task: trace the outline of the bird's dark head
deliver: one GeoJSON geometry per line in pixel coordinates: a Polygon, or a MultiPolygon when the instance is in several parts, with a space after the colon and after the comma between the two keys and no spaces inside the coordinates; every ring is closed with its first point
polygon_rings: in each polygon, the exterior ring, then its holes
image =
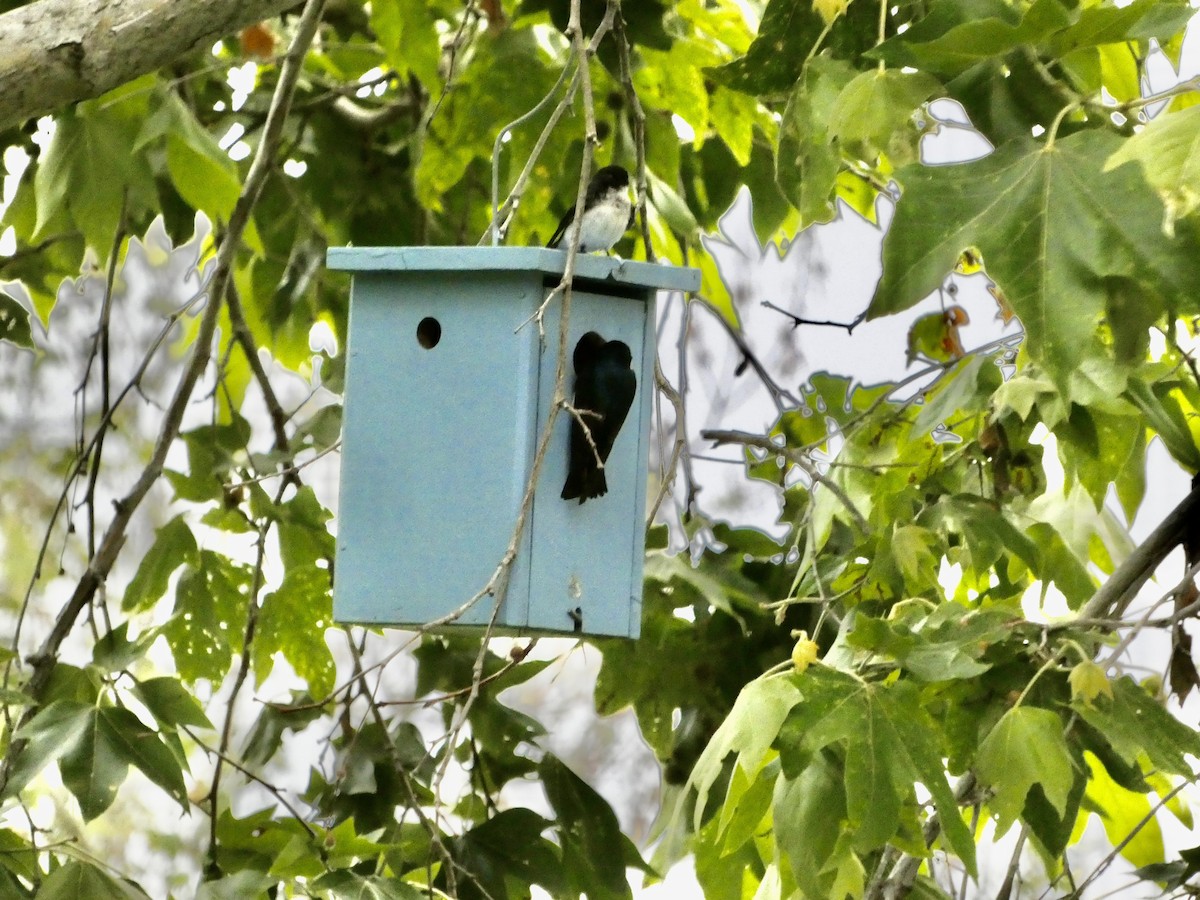
{"type": "Polygon", "coordinates": [[[593,188],[598,192],[607,191],[613,189],[627,189],[630,183],[629,172],[624,168],[617,165],[611,165],[599,169],[594,175],[591,183],[593,188]]]}
{"type": "Polygon", "coordinates": [[[626,367],[631,367],[632,359],[631,349],[625,342],[613,340],[606,343],[603,351],[603,355],[616,364],[626,367]]]}

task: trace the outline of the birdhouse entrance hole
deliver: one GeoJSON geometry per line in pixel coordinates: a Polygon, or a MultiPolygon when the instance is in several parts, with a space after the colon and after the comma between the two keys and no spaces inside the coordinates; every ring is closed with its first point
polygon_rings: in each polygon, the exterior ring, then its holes
{"type": "Polygon", "coordinates": [[[440,342],[442,330],[439,322],[436,318],[430,317],[425,317],[419,323],[417,327],[417,338],[420,346],[426,349],[433,349],[440,342]]]}

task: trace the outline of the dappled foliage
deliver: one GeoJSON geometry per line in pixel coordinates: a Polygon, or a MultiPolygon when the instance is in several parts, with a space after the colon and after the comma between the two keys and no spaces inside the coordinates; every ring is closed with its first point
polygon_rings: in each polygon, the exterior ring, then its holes
{"type": "MultiPolygon", "coordinates": [[[[1183,622],[1195,613],[1190,578],[1144,615],[1128,613],[1133,594],[1183,532],[1178,526],[1155,555],[1135,554],[1127,525],[1144,503],[1147,449],[1156,437],[1182,467],[1200,470],[1200,386],[1192,353],[1200,304],[1197,81],[1149,82],[1150,61],[1177,66],[1191,7],[1177,0],[936,0],[930,2],[666,0],[332,0],[248,29],[106,94],[0,133],[16,186],[2,220],[0,339],[15,360],[74,339],[83,349],[54,403],[75,407],[75,435],[4,446],[39,474],[6,478],[9,497],[45,489],[2,520],[15,562],[8,571],[0,892],[7,896],[143,897],[123,859],[110,866],[60,820],[66,808],[89,824],[117,814],[134,781],[192,818],[195,842],[172,842],[146,822],[185,896],[256,896],[521,898],[536,884],[556,897],[627,897],[629,868],[654,876],[688,853],[711,898],[948,896],[980,869],[979,843],[1017,828],[1059,894],[1082,890],[1113,861],[1073,872],[1066,854],[1093,815],[1141,878],[1188,891],[1200,857],[1166,855],[1157,815],[1191,819],[1179,791],[1196,776],[1200,736],[1169,711],[1199,683],[1183,622]],[[500,145],[499,182],[507,244],[542,245],[576,193],[582,165],[622,164],[636,174],[642,217],[617,252],[701,268],[703,303],[739,334],[739,304],[703,241],[744,186],[758,240],[769,249],[838,216],[889,217],[879,287],[868,309],[846,309],[845,325],[907,311],[958,277],[986,280],[1000,316],[1019,319],[1024,336],[964,347],[956,305],[916,320],[907,351],[921,381],[864,386],[835,373],[807,378],[765,434],[711,430],[710,440],[744,445],[746,476],[780,489],[782,541],[707,513],[691,479],[683,400],[673,408],[683,460],[661,459],[654,486],[681,497],[683,537],[651,525],[640,641],[603,641],[595,706],[605,715],[630,707],[663,769],[663,816],[647,859],[594,788],[541,744],[545,725],[499,698],[546,669],[524,640],[490,645],[476,634],[381,635],[332,623],[335,519],[308,466],[337,452],[349,280],[322,267],[330,245],[477,244],[490,226],[493,146],[503,126],[552,99],[500,145]],[[174,295],[144,300],[163,327],[114,357],[136,256],[176,257],[195,233],[198,268],[174,295]],[[994,151],[969,163],[923,165],[923,142],[946,128],[929,104],[953,99],[994,151]],[[1140,682],[1123,670],[1129,640],[1154,628],[1173,635],[1170,667],[1140,682]],[[541,785],[543,812],[503,801],[512,783],[541,785]],[[93,322],[73,335],[55,323],[92,297],[93,322]],[[1079,615],[1031,622],[1050,594],[1079,615]],[[415,685],[388,677],[398,657],[415,666],[415,685]],[[244,785],[262,793],[257,810],[234,801],[244,785]],[[319,758],[296,758],[302,738],[320,744],[319,758]],[[578,48],[599,37],[581,78],[578,48]],[[298,374],[303,396],[280,402],[298,374]]],[[[764,377],[744,342],[738,378],[764,377]]]]}

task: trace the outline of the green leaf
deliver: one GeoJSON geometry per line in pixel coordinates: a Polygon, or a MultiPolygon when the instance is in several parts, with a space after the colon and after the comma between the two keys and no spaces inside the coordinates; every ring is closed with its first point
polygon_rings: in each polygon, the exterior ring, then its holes
{"type": "Polygon", "coordinates": [[[1161,206],[1151,191],[1128,172],[1102,173],[1102,166],[1119,139],[1096,132],[1081,132],[1042,148],[1025,141],[1012,142],[977,162],[937,167],[909,166],[896,174],[905,191],[884,241],[884,272],[868,315],[873,318],[906,309],[938,289],[965,249],[978,248],[990,276],[1000,285],[1026,329],[1026,351],[1069,397],[1086,386],[1076,383],[1076,373],[1087,360],[1093,367],[1108,356],[1096,333],[1103,320],[1114,334],[1127,326],[1108,307],[1108,281],[1132,282],[1143,288],[1146,303],[1173,304],[1180,310],[1192,309],[1197,301],[1186,288],[1194,259],[1179,241],[1164,240],[1160,232],[1161,206]]]}
{"type": "Polygon", "coordinates": [[[844,15],[834,22],[827,35],[825,23],[810,0],[770,0],[762,15],[757,34],[744,56],[725,65],[707,71],[713,78],[737,90],[756,96],[785,92],[792,87],[819,40],[824,36],[822,47],[830,48],[838,58],[851,59],[874,44],[872,20],[875,14],[866,4],[852,3],[844,15]]]}
{"type": "Polygon", "coordinates": [[[285,731],[298,732],[325,714],[324,708],[305,693],[295,697],[291,707],[282,707],[271,704],[264,705],[249,734],[242,753],[243,761],[250,765],[263,766],[270,760],[282,745],[282,737],[285,731]]]}
{"type": "Polygon", "coordinates": [[[1145,753],[1154,767],[1166,773],[1190,777],[1191,769],[1186,756],[1200,757],[1200,735],[1173,716],[1152,696],[1127,676],[1122,676],[1113,683],[1114,700],[1110,703],[1099,701],[1093,706],[1080,703],[1073,704],[1072,709],[1104,736],[1118,755],[1128,763],[1135,763],[1140,753],[1145,753]]]}
{"type": "Polygon", "coordinates": [[[0,290],[0,340],[9,342],[19,347],[34,349],[29,311],[12,296],[0,290]]]}
{"type": "Polygon", "coordinates": [[[804,222],[823,222],[831,219],[835,211],[832,196],[841,164],[841,153],[837,136],[831,133],[831,122],[838,111],[839,98],[856,73],[852,65],[844,61],[818,55],[808,62],[790,97],[781,121],[776,159],[776,180],[783,193],[799,212],[804,222]]]}
{"type": "MultiPolygon", "coordinates": [[[[697,65],[703,60],[703,46],[699,41],[677,38],[668,52],[662,52],[646,49],[641,51],[645,64],[634,72],[634,85],[640,98],[658,108],[672,110],[689,124],[695,132],[697,143],[703,140],[709,129],[709,96],[705,88],[705,80],[697,65]]],[[[748,163],[750,146],[748,136],[745,140],[745,158],[748,163]]],[[[752,128],[752,119],[743,116],[744,128],[752,128]]]]}
{"type": "Polygon", "coordinates": [[[1107,159],[1104,166],[1105,173],[1134,160],[1139,164],[1146,179],[1153,187],[1167,197],[1173,215],[1180,217],[1187,216],[1200,205],[1200,130],[1200,106],[1191,106],[1177,112],[1165,111],[1152,120],[1145,128],[1127,139],[1107,159]]]}
{"type": "Polygon", "coordinates": [[[389,63],[399,73],[401,80],[410,72],[420,80],[427,91],[434,91],[440,83],[438,68],[441,53],[435,19],[429,4],[421,2],[415,3],[402,0],[378,0],[371,4],[371,24],[389,63]]]}
{"type": "Polygon", "coordinates": [[[771,813],[771,804],[775,784],[780,772],[778,761],[765,765],[756,775],[748,774],[741,766],[734,766],[729,776],[729,783],[718,821],[722,855],[733,853],[753,838],[763,826],[765,817],[771,813]]]}
{"type": "Polygon", "coordinates": [[[995,793],[989,803],[997,818],[997,834],[1003,834],[1022,811],[1030,788],[1035,784],[1040,785],[1046,798],[1060,815],[1064,813],[1073,780],[1072,762],[1063,735],[1063,720],[1051,710],[1028,706],[1019,706],[1007,711],[982,741],[976,758],[975,771],[980,780],[994,789],[995,793]]]}
{"type": "Polygon", "coordinates": [[[153,75],[96,99],[69,109],[56,118],[55,132],[38,165],[34,180],[38,214],[33,240],[46,237],[49,225],[61,211],[67,211],[89,245],[104,259],[111,246],[128,190],[137,198],[147,200],[155,196],[150,164],[141,153],[130,152],[148,105],[147,96],[139,85],[153,83],[153,75]]]}
{"type": "Polygon", "coordinates": [[[215,222],[224,223],[229,220],[241,190],[241,184],[235,165],[205,131],[203,141],[189,129],[181,134],[172,134],[167,137],[166,163],[173,183],[180,195],[189,205],[210,215],[215,222]]]}
{"type": "MultiPolygon", "coordinates": [[[[539,884],[554,896],[564,896],[565,883],[562,859],[557,848],[542,834],[554,824],[526,808],[513,808],[499,813],[451,841],[456,850],[455,858],[474,878],[458,880],[464,898],[483,897],[480,887],[494,897],[511,896],[506,885],[516,882],[524,884],[539,884]]],[[[529,896],[526,892],[516,896],[529,896]]]]}
{"type": "Polygon", "coordinates": [[[846,813],[846,799],[843,774],[825,754],[818,754],[796,779],[778,778],[772,804],[775,835],[780,851],[785,854],[797,883],[806,897],[828,897],[832,878],[825,868],[834,851],[846,813]]]}
{"type": "Polygon", "coordinates": [[[163,676],[134,683],[133,692],[151,713],[162,728],[173,729],[181,725],[188,725],[206,729],[215,728],[196,699],[175,677],[163,676]]]}
{"type": "Polygon", "coordinates": [[[1142,821],[1151,813],[1150,799],[1145,794],[1128,790],[1115,782],[1101,763],[1090,753],[1086,758],[1090,772],[1086,795],[1113,846],[1123,845],[1122,854],[1134,867],[1164,862],[1164,848],[1162,831],[1157,819],[1152,817],[1143,826],[1142,821]]]}
{"type": "Polygon", "coordinates": [[[997,0],[938,0],[927,15],[903,33],[890,38],[867,53],[867,57],[880,59],[895,67],[909,66],[937,74],[951,76],[960,74],[983,60],[1004,55],[1020,45],[1035,43],[1072,24],[1071,12],[1058,0],[1034,0],[1019,18],[1015,9],[997,0]]]}
{"type": "Polygon", "coordinates": [[[631,897],[631,892],[624,872],[629,855],[640,861],[637,852],[621,832],[615,815],[606,801],[553,755],[547,753],[538,770],[547,798],[557,815],[562,851],[562,867],[573,893],[584,892],[590,897],[631,897]]]}
{"type": "Polygon", "coordinates": [[[247,869],[213,881],[202,881],[197,890],[195,900],[246,900],[263,897],[271,886],[278,885],[278,879],[270,877],[264,872],[247,869]]]}
{"type": "Polygon", "coordinates": [[[127,612],[149,610],[166,592],[170,576],[180,565],[195,565],[198,561],[198,549],[194,536],[181,514],[157,530],[154,542],[143,557],[134,576],[125,591],[122,602],[122,609],[127,612]]]}
{"type": "Polygon", "coordinates": [[[145,900],[149,896],[132,882],[116,879],[96,866],[76,860],[69,860],[50,874],[42,883],[36,895],[37,900],[123,900],[145,900]]]}
{"type": "Polygon", "coordinates": [[[179,761],[158,735],[143,725],[130,710],[112,707],[90,709],[85,727],[76,742],[60,759],[60,769],[64,783],[76,798],[86,821],[90,821],[105,811],[115,799],[118,788],[124,781],[130,764],[136,765],[145,775],[173,796],[187,810],[187,797],[179,761]]]}
{"type": "Polygon", "coordinates": [[[101,637],[94,646],[92,664],[105,672],[113,672],[125,669],[144,656],[153,642],[158,638],[160,631],[157,627],[145,630],[133,642],[126,637],[130,622],[126,621],[101,637]]]}
{"type": "Polygon", "coordinates": [[[904,578],[906,586],[912,593],[918,593],[926,586],[936,582],[938,562],[933,550],[937,545],[937,538],[933,533],[917,525],[907,524],[894,528],[889,545],[890,552],[904,578]]]}
{"type": "Polygon", "coordinates": [[[176,191],[192,209],[204,211],[215,223],[228,221],[241,190],[241,184],[237,166],[211,133],[199,121],[190,106],[175,92],[159,90],[154,96],[158,106],[142,125],[133,149],[164,145],[167,170],[176,191]]]}
{"type": "Polygon", "coordinates": [[[116,754],[138,768],[143,774],[170,794],[186,812],[189,807],[181,762],[165,743],[160,735],[145,725],[129,710],[118,707],[103,707],[98,710],[97,721],[97,732],[116,754]]]}
{"type": "Polygon", "coordinates": [[[940,731],[920,704],[919,692],[914,684],[903,681],[891,686],[866,685],[840,672],[814,667],[800,680],[805,692],[805,702],[794,708],[780,732],[778,742],[785,775],[789,776],[818,759],[818,752],[834,743],[845,746],[848,754],[868,753],[873,760],[860,759],[855,766],[854,777],[871,776],[865,783],[853,783],[848,769],[845,787],[848,813],[855,831],[862,829],[865,837],[877,842],[886,830],[889,838],[902,826],[898,816],[875,818],[873,804],[886,797],[886,807],[896,809],[915,801],[915,783],[922,783],[932,796],[942,821],[945,838],[971,871],[975,868],[974,842],[958,810],[944,770],[940,731]],[[870,766],[884,766],[883,770],[873,771],[870,766]]]}
{"type": "Polygon", "coordinates": [[[102,723],[100,710],[93,708],[88,713],[86,725],[75,743],[60,759],[59,764],[63,783],[77,799],[84,821],[90,821],[105,811],[112,803],[127,774],[129,762],[107,739],[109,732],[102,723]]]}
{"type": "Polygon", "coordinates": [[[1185,28],[1194,11],[1185,3],[1166,0],[1134,0],[1126,6],[1098,6],[1086,7],[1079,11],[1077,22],[1053,36],[1047,43],[1047,49],[1054,55],[1063,56],[1079,48],[1149,40],[1166,40],[1185,28]]]}
{"type": "Polygon", "coordinates": [[[693,768],[688,784],[697,791],[693,827],[699,830],[710,790],[722,772],[724,761],[729,754],[736,752],[738,764],[747,775],[755,775],[763,766],[767,752],[789,713],[803,698],[793,679],[787,677],[758,678],[743,687],[727,717],[716,731],[693,768]]]}
{"type": "Polygon", "coordinates": [[[754,124],[757,110],[755,101],[751,98],[718,85],[714,89],[709,106],[709,115],[713,130],[727,146],[739,166],[749,165],[752,151],[754,124]]]}
{"type": "Polygon", "coordinates": [[[1130,378],[1124,395],[1140,412],[1174,458],[1190,468],[1200,469],[1200,450],[1192,436],[1188,420],[1176,399],[1165,386],[1158,390],[1139,378],[1130,378]]]}
{"type": "Polygon", "coordinates": [[[328,872],[312,882],[312,889],[318,892],[318,896],[339,900],[343,898],[353,898],[353,900],[422,900],[430,895],[415,885],[396,878],[388,878],[375,875],[364,875],[344,869],[334,872],[328,872]]]}
{"type": "Polygon", "coordinates": [[[14,797],[26,784],[46,766],[74,748],[83,737],[89,726],[94,708],[91,704],[69,699],[58,699],[39,711],[33,718],[18,729],[15,737],[26,742],[17,755],[5,787],[4,797],[14,797]]]}
{"type": "Polygon", "coordinates": [[[264,597],[259,615],[257,632],[253,647],[253,658],[257,682],[260,686],[273,669],[273,654],[280,652],[300,677],[308,683],[310,693],[318,698],[327,696],[333,687],[335,669],[332,655],[325,641],[325,630],[333,625],[329,573],[312,565],[287,570],[279,589],[264,597]]]}
{"type": "Polygon", "coordinates": [[[829,121],[829,134],[843,142],[862,141],[886,148],[895,133],[907,130],[915,140],[916,130],[911,121],[916,110],[930,97],[941,90],[941,85],[935,78],[920,72],[909,73],[886,69],[861,72],[842,90],[829,121]]]}
{"type": "Polygon", "coordinates": [[[251,573],[250,568],[211,551],[200,551],[199,565],[186,571],[179,580],[172,617],[162,628],[171,649],[181,678],[190,683],[202,677],[218,683],[228,670],[234,651],[241,652],[248,608],[251,573]]]}

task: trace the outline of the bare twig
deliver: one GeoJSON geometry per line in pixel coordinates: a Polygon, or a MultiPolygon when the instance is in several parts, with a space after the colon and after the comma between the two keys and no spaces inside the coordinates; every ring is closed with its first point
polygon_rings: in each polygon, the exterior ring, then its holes
{"type": "MultiPolygon", "coordinates": [[[[238,762],[235,758],[221,750],[211,746],[199,737],[194,730],[186,725],[179,726],[201,750],[233,768],[250,780],[260,785],[270,793],[306,831],[310,837],[316,838],[317,834],[305,817],[287,798],[283,791],[238,762]]],[[[213,827],[215,827],[216,819],[215,813],[212,818],[213,827]]]]}
{"type": "Polygon", "coordinates": [[[226,300],[234,338],[240,346],[263,395],[273,429],[276,449],[283,455],[285,466],[281,473],[285,483],[299,483],[289,447],[289,442],[285,427],[288,417],[279,401],[260,358],[257,347],[245,317],[239,292],[234,281],[230,280],[226,294],[226,300]]]}
{"type": "Polygon", "coordinates": [[[647,192],[645,138],[646,117],[632,80],[630,57],[630,44],[623,15],[618,3],[614,24],[614,33],[618,50],[621,84],[633,117],[636,158],[637,210],[645,255],[648,262],[654,262],[656,257],[652,245],[646,208],[647,192]]]}
{"type": "Polygon", "coordinates": [[[870,529],[869,523],[840,486],[821,472],[804,451],[775,444],[769,437],[736,430],[703,430],[700,436],[717,444],[732,443],[756,447],[777,455],[782,455],[800,467],[814,483],[819,483],[830,491],[847,510],[860,530],[867,533],[870,529]]]}
{"type": "Polygon", "coordinates": [[[791,319],[793,329],[803,325],[839,327],[846,330],[848,334],[852,334],[853,330],[866,319],[866,310],[849,323],[824,320],[815,320],[803,318],[768,301],[762,301],[761,305],[766,308],[779,313],[791,319]]]}
{"type": "Polygon", "coordinates": [[[707,298],[699,297],[696,301],[720,323],[730,338],[737,346],[744,360],[750,365],[769,392],[778,410],[800,406],[801,402],[795,395],[775,382],[756,355],[750,348],[740,330],[730,323],[707,298]]]}

